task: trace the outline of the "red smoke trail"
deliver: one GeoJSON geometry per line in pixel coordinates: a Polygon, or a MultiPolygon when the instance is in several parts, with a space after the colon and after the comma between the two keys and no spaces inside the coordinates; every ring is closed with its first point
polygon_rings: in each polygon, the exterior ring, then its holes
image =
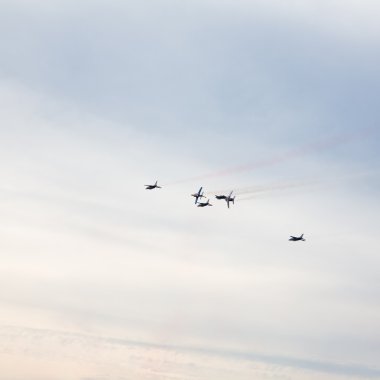
{"type": "Polygon", "coordinates": [[[253,199],[269,193],[285,191],[291,189],[298,189],[307,187],[311,187],[322,184],[322,181],[313,180],[309,181],[300,181],[292,183],[282,183],[265,186],[257,187],[256,189],[252,188],[247,188],[241,191],[236,192],[237,195],[242,195],[242,198],[238,197],[236,201],[243,201],[253,199]]]}
{"type": "Polygon", "coordinates": [[[184,179],[171,182],[166,185],[168,185],[199,181],[206,179],[228,176],[229,175],[248,171],[252,171],[256,169],[273,166],[280,163],[286,162],[298,157],[301,157],[314,152],[319,152],[345,144],[357,139],[361,139],[366,137],[376,130],[374,128],[368,128],[363,131],[350,133],[333,137],[308,144],[294,150],[281,154],[272,158],[265,159],[250,163],[233,167],[223,170],[209,173],[184,179]]]}
{"type": "MultiPolygon", "coordinates": [[[[239,195],[249,195],[253,194],[264,193],[279,190],[284,190],[292,188],[298,188],[302,187],[315,185],[321,182],[321,180],[312,179],[308,180],[298,180],[279,182],[266,185],[257,185],[246,187],[234,189],[234,194],[239,195]]],[[[224,194],[230,191],[232,189],[227,189],[222,191],[212,192],[207,192],[207,194],[224,194]]]]}
{"type": "MultiPolygon", "coordinates": [[[[237,196],[237,201],[243,201],[253,199],[263,195],[274,192],[277,193],[284,190],[306,188],[314,188],[317,186],[327,186],[336,185],[341,182],[375,175],[378,176],[379,172],[378,170],[368,170],[354,173],[346,175],[332,177],[308,179],[274,183],[267,185],[259,185],[241,188],[234,191],[237,196]]],[[[221,191],[221,195],[227,191],[221,191]]]]}

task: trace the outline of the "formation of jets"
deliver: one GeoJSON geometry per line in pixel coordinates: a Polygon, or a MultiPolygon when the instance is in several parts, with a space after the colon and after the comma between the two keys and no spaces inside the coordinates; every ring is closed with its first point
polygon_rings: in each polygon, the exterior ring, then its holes
{"type": "MultiPolygon", "coordinates": [[[[202,208],[208,206],[212,206],[208,198],[206,202],[199,202],[200,199],[205,198],[204,194],[203,193],[203,187],[200,187],[199,191],[190,195],[195,198],[195,205],[202,208]]],[[[232,191],[227,195],[215,195],[216,200],[225,200],[227,204],[227,207],[230,208],[230,203],[231,201],[233,205],[234,204],[235,196],[232,196],[233,191],[232,191]]],[[[158,186],[158,181],[156,181],[154,185],[144,185],[147,191],[148,190],[152,190],[158,188],[163,188],[160,186],[158,186]]],[[[290,236],[289,241],[306,241],[303,237],[304,234],[302,234],[298,237],[294,236],[290,236]]]]}

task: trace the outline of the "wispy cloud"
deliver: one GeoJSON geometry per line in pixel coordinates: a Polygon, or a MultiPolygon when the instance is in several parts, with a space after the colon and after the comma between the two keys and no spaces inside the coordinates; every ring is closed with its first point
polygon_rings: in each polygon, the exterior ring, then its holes
{"type": "MultiPolygon", "coordinates": [[[[314,371],[323,375],[323,373],[341,375],[356,378],[380,378],[380,369],[350,364],[327,362],[297,358],[267,355],[247,351],[227,350],[212,348],[147,342],[101,336],[97,336],[66,332],[57,330],[39,329],[11,326],[1,326],[0,333],[3,341],[2,348],[6,345],[10,345],[12,351],[22,339],[28,341],[26,355],[41,355],[37,350],[30,350],[29,346],[39,344],[54,343],[53,350],[44,354],[48,358],[54,355],[69,354],[70,358],[80,362],[88,360],[85,356],[77,359],[76,354],[79,347],[92,356],[93,352],[102,349],[105,354],[109,355],[120,347],[126,347],[129,352],[133,351],[133,357],[128,358],[141,362],[146,360],[150,367],[159,366],[162,359],[160,352],[165,352],[165,366],[176,363],[179,355],[183,355],[193,362],[191,366],[194,373],[189,373],[185,376],[190,378],[195,375],[200,357],[205,357],[201,360],[207,362],[211,357],[236,361],[235,365],[240,362],[239,367],[244,368],[244,362],[261,363],[271,366],[277,366],[277,372],[280,368],[289,375],[293,369],[314,371]],[[153,355],[155,350],[158,356],[153,355]]],[[[182,374],[174,369],[173,373],[166,373],[165,376],[176,378],[182,374]]],[[[256,376],[254,369],[249,370],[246,372],[256,376]]],[[[182,357],[180,361],[182,365],[186,364],[182,357]]],[[[17,350],[14,354],[18,354],[17,350]]]]}

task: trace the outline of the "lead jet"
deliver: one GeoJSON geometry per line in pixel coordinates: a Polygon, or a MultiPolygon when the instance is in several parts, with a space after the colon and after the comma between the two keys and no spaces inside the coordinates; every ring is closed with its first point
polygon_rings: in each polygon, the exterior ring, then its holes
{"type": "Polygon", "coordinates": [[[233,198],[232,195],[233,191],[232,190],[228,196],[224,195],[218,195],[214,196],[219,200],[223,199],[227,202],[227,206],[229,209],[229,205],[231,201],[234,205],[235,195],[233,198]]]}
{"type": "Polygon", "coordinates": [[[211,206],[213,205],[209,203],[209,199],[208,198],[207,202],[199,202],[197,205],[197,207],[202,207],[211,206]]]}
{"type": "Polygon", "coordinates": [[[290,236],[289,241],[305,241],[305,239],[303,237],[304,234],[303,234],[299,237],[290,236]]]}
{"type": "Polygon", "coordinates": [[[158,182],[157,180],[154,185],[143,185],[146,186],[146,190],[151,190],[157,188],[161,188],[161,187],[157,185],[157,181],[158,182]]]}
{"type": "Polygon", "coordinates": [[[205,197],[202,192],[202,188],[201,186],[197,193],[191,194],[191,196],[195,197],[195,204],[197,204],[199,199],[199,198],[203,198],[205,197]]]}

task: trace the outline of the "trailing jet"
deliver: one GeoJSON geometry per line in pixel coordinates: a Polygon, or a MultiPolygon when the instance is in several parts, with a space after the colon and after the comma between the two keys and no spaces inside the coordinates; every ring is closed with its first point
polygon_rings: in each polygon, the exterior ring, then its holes
{"type": "Polygon", "coordinates": [[[151,190],[157,188],[161,188],[161,187],[157,185],[157,180],[154,185],[143,185],[146,186],[146,190],[151,190]]]}
{"type": "Polygon", "coordinates": [[[305,239],[303,237],[304,234],[303,234],[299,237],[290,236],[289,242],[290,241],[305,241],[305,239]]]}
{"type": "Polygon", "coordinates": [[[204,198],[205,197],[202,192],[202,187],[200,187],[199,191],[196,193],[190,195],[194,197],[195,197],[195,204],[199,203],[198,202],[199,197],[200,198],[204,198]]]}
{"type": "Polygon", "coordinates": [[[232,192],[233,192],[232,190],[228,196],[224,195],[218,195],[214,196],[219,200],[224,199],[227,203],[228,209],[229,207],[229,205],[231,201],[234,205],[235,195],[233,198],[232,196],[232,192]]]}
{"type": "Polygon", "coordinates": [[[208,198],[207,202],[199,202],[197,205],[197,207],[202,207],[211,206],[213,205],[209,203],[209,199],[208,198]]]}
{"type": "Polygon", "coordinates": [[[234,204],[235,197],[236,196],[232,197],[232,193],[233,191],[230,192],[230,193],[225,199],[227,203],[228,209],[229,207],[230,202],[232,202],[234,204]]]}

